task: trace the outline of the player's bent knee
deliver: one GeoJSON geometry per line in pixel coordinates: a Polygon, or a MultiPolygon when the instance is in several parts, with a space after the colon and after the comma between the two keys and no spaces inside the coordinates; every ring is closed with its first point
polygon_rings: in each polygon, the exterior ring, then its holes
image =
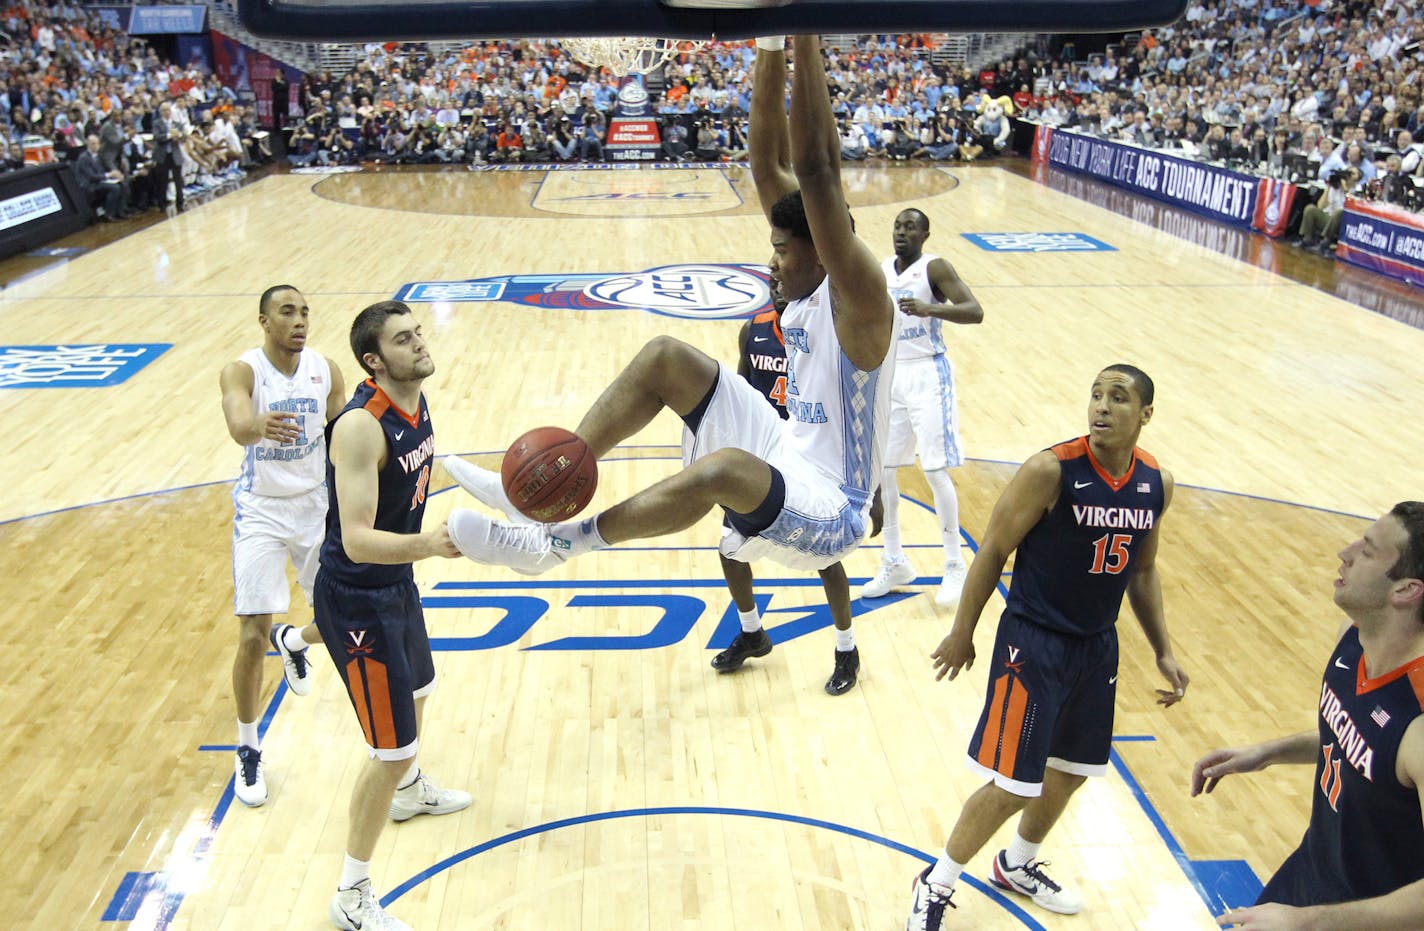
{"type": "Polygon", "coordinates": [[[698,477],[711,492],[715,501],[735,512],[745,514],[756,510],[765,500],[772,486],[771,467],[764,461],[742,450],[725,447],[699,460],[690,468],[697,471],[698,477]]]}

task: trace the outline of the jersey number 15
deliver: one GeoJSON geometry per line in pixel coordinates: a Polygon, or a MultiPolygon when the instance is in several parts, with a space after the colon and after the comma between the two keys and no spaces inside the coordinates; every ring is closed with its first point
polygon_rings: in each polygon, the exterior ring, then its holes
{"type": "Polygon", "coordinates": [[[1106,534],[1093,542],[1094,556],[1090,574],[1120,574],[1126,567],[1129,560],[1128,547],[1132,540],[1131,534],[1106,534]]]}

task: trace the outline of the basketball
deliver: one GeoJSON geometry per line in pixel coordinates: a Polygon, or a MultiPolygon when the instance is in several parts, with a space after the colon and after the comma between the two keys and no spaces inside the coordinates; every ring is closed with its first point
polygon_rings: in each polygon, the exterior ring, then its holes
{"type": "Polygon", "coordinates": [[[597,462],[587,444],[573,433],[558,427],[540,427],[527,432],[513,442],[504,456],[501,472],[504,489],[509,499],[523,515],[539,522],[556,522],[571,518],[584,509],[592,498],[597,485],[597,462]]]}

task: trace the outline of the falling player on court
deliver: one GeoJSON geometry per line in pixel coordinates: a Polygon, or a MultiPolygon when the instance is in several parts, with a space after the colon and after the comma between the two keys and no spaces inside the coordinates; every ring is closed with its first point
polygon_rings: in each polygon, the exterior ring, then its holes
{"type": "MultiPolygon", "coordinates": [[[[738,375],[762,393],[782,418],[786,419],[787,357],[781,324],[786,302],[779,291],[773,294],[773,308],[758,314],[743,324],[738,335],[738,375]]],[[[834,626],[836,639],[833,672],[824,685],[828,694],[839,695],[849,691],[857,681],[860,659],[852,632],[852,613],[849,585],[843,565],[839,562],[819,571],[834,626]]],[[[744,639],[754,645],[753,651],[727,649],[717,654],[710,665],[720,672],[731,672],[741,668],[747,656],[764,656],[772,650],[772,641],[763,628],[763,621],[754,596],[754,580],[751,565],[719,554],[721,568],[736,607],[744,639]]],[[[878,532],[876,511],[872,510],[872,537],[878,532]]],[[[725,531],[733,529],[729,522],[724,522],[725,531]]]]}
{"type": "Polygon", "coordinates": [[[931,489],[944,551],[942,578],[935,603],[948,608],[958,601],[967,570],[960,551],[959,501],[949,470],[963,464],[953,364],[947,353],[942,323],[977,324],[983,321],[983,308],[946,259],[923,251],[931,223],[924,212],[910,207],[897,215],[893,229],[894,254],[882,263],[889,290],[902,316],[892,399],[890,434],[882,485],[884,508],[884,549],[878,573],[861,588],[861,598],[878,598],[913,581],[916,572],[902,551],[899,518],[898,467],[912,465],[917,445],[920,465],[931,489]]]}
{"type": "MultiPolygon", "coordinates": [[[[767,557],[791,568],[821,570],[856,549],[868,529],[872,494],[880,479],[888,423],[897,321],[877,259],[855,234],[840,180],[839,148],[817,36],[796,36],[794,48],[798,60],[788,120],[782,96],[785,85],[784,39],[759,40],[750,137],[750,159],[759,197],[771,223],[770,281],[789,302],[782,321],[788,355],[787,420],[783,422],[760,394],[733,371],[695,348],[665,336],[650,341],[595,402],[575,431],[600,459],[668,406],[684,420],[684,469],[591,518],[556,524],[531,524],[494,520],[480,512],[456,509],[449,518],[450,538],[468,558],[533,574],[605,546],[687,530],[714,507],[722,507],[733,529],[722,538],[721,553],[742,562],[767,557]]],[[[466,464],[462,486],[508,510],[497,474],[466,464]]],[[[757,647],[740,634],[729,649],[753,652],[757,647]]]]}

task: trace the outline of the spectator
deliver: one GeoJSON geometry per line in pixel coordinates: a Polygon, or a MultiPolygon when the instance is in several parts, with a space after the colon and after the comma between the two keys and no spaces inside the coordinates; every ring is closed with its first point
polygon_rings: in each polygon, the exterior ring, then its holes
{"type": "Polygon", "coordinates": [[[79,185],[88,197],[90,205],[101,210],[100,219],[105,223],[130,216],[125,206],[125,195],[122,172],[116,169],[107,171],[103,165],[100,153],[100,137],[92,133],[86,140],[86,152],[76,161],[75,170],[79,185]]]}

